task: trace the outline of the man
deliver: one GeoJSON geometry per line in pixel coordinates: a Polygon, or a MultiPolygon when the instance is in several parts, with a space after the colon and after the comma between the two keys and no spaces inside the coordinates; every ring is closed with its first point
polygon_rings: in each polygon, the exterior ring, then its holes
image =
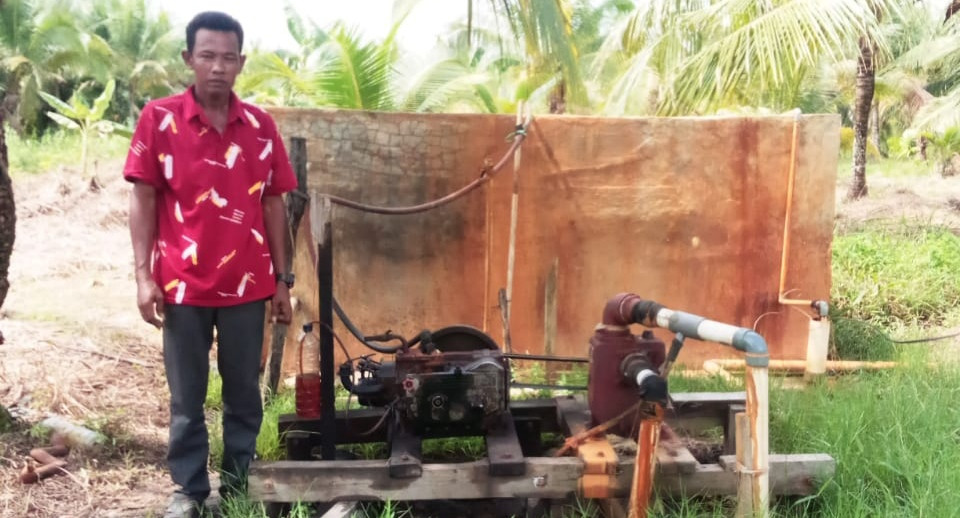
{"type": "Polygon", "coordinates": [[[209,447],[203,407],[208,380],[209,354],[216,330],[218,369],[223,381],[223,461],[221,467],[221,494],[242,489],[263,415],[258,380],[266,301],[270,298],[272,315],[278,322],[291,322],[290,290],[293,275],[284,271],[285,211],[281,195],[297,186],[285,149],[273,120],[261,110],[238,99],[231,89],[246,60],[242,52],[243,30],[235,19],[219,11],[198,14],[186,28],[187,48],[181,55],[194,74],[194,83],[186,92],[148,103],[141,114],[123,173],[132,186],[129,222],[134,252],[138,307],[143,320],[163,330],[164,365],[171,396],[171,415],[168,460],[172,478],[177,487],[166,517],[196,516],[210,490],[207,469],[209,447]]]}

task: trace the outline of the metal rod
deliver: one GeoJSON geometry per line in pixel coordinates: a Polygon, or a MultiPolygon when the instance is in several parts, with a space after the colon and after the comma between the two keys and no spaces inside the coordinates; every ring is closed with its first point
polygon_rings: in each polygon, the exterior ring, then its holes
{"type": "Polygon", "coordinates": [[[333,303],[333,265],[332,206],[329,198],[323,197],[320,201],[318,219],[320,224],[317,257],[317,274],[319,291],[320,327],[321,420],[321,455],[323,460],[331,460],[335,459],[336,435],[335,394],[334,387],[335,374],[334,370],[333,303]]]}
{"type": "Polygon", "coordinates": [[[570,357],[547,355],[537,355],[517,353],[505,353],[503,356],[510,359],[538,361],[549,361],[571,363],[589,363],[589,359],[580,357],[570,357]]]}
{"type": "Polygon", "coordinates": [[[660,405],[656,405],[654,415],[643,419],[640,425],[640,429],[637,440],[637,451],[634,466],[634,473],[631,488],[628,518],[647,518],[651,496],[653,492],[654,480],[656,470],[657,454],[661,428],[663,422],[664,410],[660,405]]]}

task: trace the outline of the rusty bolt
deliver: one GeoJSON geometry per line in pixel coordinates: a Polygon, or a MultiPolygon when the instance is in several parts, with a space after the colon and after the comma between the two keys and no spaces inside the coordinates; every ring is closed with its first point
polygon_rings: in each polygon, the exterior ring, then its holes
{"type": "Polygon", "coordinates": [[[499,456],[503,459],[508,459],[513,458],[513,455],[508,453],[507,454],[503,454],[499,456]]]}
{"type": "Polygon", "coordinates": [[[533,479],[533,483],[534,487],[538,488],[542,488],[546,486],[547,484],[547,478],[544,474],[540,476],[535,476],[533,479]]]}

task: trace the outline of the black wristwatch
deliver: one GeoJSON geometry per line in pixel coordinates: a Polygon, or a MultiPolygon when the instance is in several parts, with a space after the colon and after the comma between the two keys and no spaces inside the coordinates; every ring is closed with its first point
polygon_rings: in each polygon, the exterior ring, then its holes
{"type": "Polygon", "coordinates": [[[295,275],[292,273],[276,273],[276,282],[282,282],[287,285],[288,288],[293,288],[295,281],[295,275]]]}

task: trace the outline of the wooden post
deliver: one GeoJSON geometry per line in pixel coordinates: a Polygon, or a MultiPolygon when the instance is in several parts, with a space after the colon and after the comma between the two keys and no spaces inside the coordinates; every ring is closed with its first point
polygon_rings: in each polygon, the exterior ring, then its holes
{"type": "MultiPolygon", "coordinates": [[[[739,464],[741,468],[740,487],[743,492],[745,484],[750,486],[749,514],[738,514],[738,516],[748,516],[762,518],[768,517],[770,487],[769,480],[769,369],[765,367],[756,367],[748,366],[745,373],[746,393],[746,416],[748,423],[748,441],[741,446],[738,438],[738,452],[742,447],[745,455],[749,449],[749,457],[739,464]]],[[[745,504],[742,497],[738,509],[742,509],[745,504]]]]}
{"type": "MultiPolygon", "coordinates": [[[[296,235],[308,200],[307,189],[307,166],[306,139],[299,137],[291,137],[290,142],[290,160],[297,178],[298,185],[297,189],[287,194],[285,201],[289,234],[284,241],[286,260],[284,266],[286,272],[291,272],[296,246],[296,235]]],[[[281,374],[282,358],[288,328],[287,324],[274,323],[272,327],[272,338],[270,350],[267,384],[268,398],[276,394],[281,374]]]]}
{"type": "MultiPolygon", "coordinates": [[[[544,355],[551,356],[555,354],[555,347],[557,332],[557,315],[558,309],[557,290],[558,258],[555,257],[547,276],[544,288],[544,355]]],[[[546,383],[550,384],[556,382],[556,362],[546,362],[546,383]]]]}
{"type": "Polygon", "coordinates": [[[746,413],[737,413],[735,416],[736,454],[738,478],[737,505],[736,518],[749,518],[753,516],[753,492],[752,477],[750,472],[753,462],[749,421],[746,413]]]}
{"type": "Polygon", "coordinates": [[[333,326],[333,266],[332,203],[328,197],[311,196],[311,229],[316,233],[314,241],[317,245],[317,274],[319,294],[321,402],[321,455],[324,460],[333,460],[335,456],[336,436],[336,425],[334,379],[334,341],[332,332],[333,326]]]}
{"type": "MultiPolygon", "coordinates": [[[[512,352],[511,326],[513,291],[516,250],[516,239],[518,219],[519,184],[519,169],[521,161],[521,151],[518,147],[514,153],[513,182],[512,187],[510,227],[508,253],[507,280],[505,299],[505,305],[503,311],[505,315],[504,347],[507,352],[512,352]]],[[[518,101],[516,123],[518,127],[522,123],[523,101],[518,101]]]]}

